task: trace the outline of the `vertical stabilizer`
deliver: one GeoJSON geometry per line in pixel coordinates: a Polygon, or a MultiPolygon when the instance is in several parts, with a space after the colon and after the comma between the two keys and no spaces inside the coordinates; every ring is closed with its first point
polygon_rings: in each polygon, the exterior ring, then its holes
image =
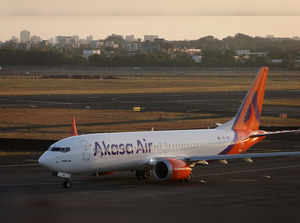
{"type": "Polygon", "coordinates": [[[265,89],[268,72],[268,67],[262,67],[259,71],[255,79],[241,105],[237,113],[233,119],[227,122],[219,127],[217,128],[230,128],[234,130],[258,130],[260,123],[265,89]]]}
{"type": "Polygon", "coordinates": [[[232,129],[237,130],[258,130],[260,123],[260,121],[262,110],[264,95],[266,83],[268,72],[268,67],[265,67],[261,68],[256,77],[246,96],[243,101],[243,102],[238,111],[233,121],[232,129]]]}

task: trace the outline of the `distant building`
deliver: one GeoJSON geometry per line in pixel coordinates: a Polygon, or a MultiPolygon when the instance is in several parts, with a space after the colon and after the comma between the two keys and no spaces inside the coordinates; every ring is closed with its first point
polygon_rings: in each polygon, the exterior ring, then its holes
{"type": "Polygon", "coordinates": [[[104,46],[104,41],[102,40],[94,40],[89,44],[92,49],[98,49],[104,46]]]}
{"type": "Polygon", "coordinates": [[[157,35],[144,35],[144,41],[147,42],[145,41],[154,42],[154,40],[159,38],[159,36],[157,35]]]}
{"type": "Polygon", "coordinates": [[[68,36],[56,36],[56,42],[55,40],[56,45],[63,45],[67,43],[65,42],[67,42],[69,38],[72,38],[68,36]]]}
{"type": "Polygon", "coordinates": [[[185,51],[186,49],[182,47],[174,47],[176,48],[172,48],[168,51],[170,51],[170,53],[185,53],[185,51]]]}
{"type": "Polygon", "coordinates": [[[21,43],[25,43],[30,41],[30,32],[26,30],[24,30],[20,32],[20,41],[21,43]]]}
{"type": "Polygon", "coordinates": [[[88,43],[91,43],[93,41],[93,37],[94,36],[90,35],[89,36],[88,35],[86,39],[88,43]]]}
{"type": "Polygon", "coordinates": [[[56,45],[60,47],[77,47],[79,46],[78,41],[78,36],[56,36],[56,45]]]}
{"type": "Polygon", "coordinates": [[[49,40],[49,44],[54,45],[55,45],[55,41],[53,37],[52,36],[49,40]]]}
{"type": "Polygon", "coordinates": [[[125,40],[127,42],[134,42],[135,40],[135,36],[133,35],[126,35],[125,40]]]}
{"type": "Polygon", "coordinates": [[[100,53],[102,52],[98,49],[99,50],[95,50],[87,49],[88,50],[83,50],[83,57],[87,59],[88,59],[89,56],[97,54],[98,55],[102,54],[100,53]]]}
{"type": "Polygon", "coordinates": [[[104,46],[110,48],[114,48],[115,49],[120,47],[118,43],[117,43],[113,41],[107,40],[104,42],[104,46]]]}
{"type": "Polygon", "coordinates": [[[293,39],[296,40],[300,40],[300,37],[298,36],[294,36],[293,39]]]}
{"type": "Polygon", "coordinates": [[[250,56],[257,56],[262,57],[266,57],[268,53],[266,52],[252,52],[251,51],[250,56]]]}
{"type": "Polygon", "coordinates": [[[141,43],[137,42],[130,42],[126,44],[126,48],[129,53],[131,54],[139,50],[140,50],[141,46],[141,43]]]}
{"type": "Polygon", "coordinates": [[[201,49],[191,48],[187,49],[184,51],[188,54],[193,55],[200,55],[202,51],[201,49]]]}
{"type": "Polygon", "coordinates": [[[79,42],[79,38],[80,39],[78,35],[73,35],[72,37],[74,41],[79,42]]]}
{"type": "Polygon", "coordinates": [[[249,50],[236,50],[236,55],[238,56],[242,56],[247,57],[254,56],[265,57],[267,54],[267,52],[252,52],[249,50]]]}
{"type": "Polygon", "coordinates": [[[118,34],[113,34],[110,36],[108,36],[108,38],[112,37],[111,38],[123,39],[123,36],[118,34]]]}
{"type": "Polygon", "coordinates": [[[31,37],[31,41],[33,44],[37,44],[41,42],[42,40],[39,36],[35,36],[35,35],[31,37]]]}
{"type": "Polygon", "coordinates": [[[236,55],[239,56],[249,55],[251,51],[249,50],[236,50],[236,55]]]}
{"type": "Polygon", "coordinates": [[[80,39],[79,42],[80,46],[84,45],[88,45],[89,43],[89,41],[85,39],[80,39]]]}
{"type": "Polygon", "coordinates": [[[74,43],[74,47],[78,48],[80,45],[79,40],[80,40],[79,36],[75,35],[73,35],[72,38],[74,40],[72,40],[74,43]]]}
{"type": "Polygon", "coordinates": [[[193,55],[192,58],[195,63],[201,63],[202,61],[202,56],[200,55],[193,55]]]}
{"type": "Polygon", "coordinates": [[[273,35],[267,35],[266,38],[269,39],[275,39],[275,36],[273,35]]]}
{"type": "Polygon", "coordinates": [[[52,43],[48,40],[42,40],[40,46],[42,48],[48,48],[51,44],[52,43]]]}
{"type": "Polygon", "coordinates": [[[17,43],[18,41],[17,37],[16,36],[12,36],[10,40],[11,41],[17,43]]]}
{"type": "Polygon", "coordinates": [[[272,58],[271,63],[275,64],[279,64],[283,63],[283,59],[273,59],[272,58]]]}

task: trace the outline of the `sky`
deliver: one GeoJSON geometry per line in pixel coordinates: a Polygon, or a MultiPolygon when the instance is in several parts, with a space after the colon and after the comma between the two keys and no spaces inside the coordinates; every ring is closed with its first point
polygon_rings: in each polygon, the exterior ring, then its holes
{"type": "Polygon", "coordinates": [[[238,33],[243,33],[255,36],[264,36],[270,34],[280,37],[287,37],[300,36],[300,1],[294,0],[228,0],[224,1],[214,0],[205,1],[199,0],[110,0],[50,0],[1,0],[0,17],[0,42],[9,39],[13,36],[19,37],[19,32],[25,29],[30,31],[32,35],[37,35],[45,39],[60,35],[78,35],[82,37],[93,35],[94,39],[103,38],[112,33],[125,35],[134,34],[138,37],[143,37],[144,34],[156,34],[163,38],[171,40],[188,39],[196,39],[208,35],[213,35],[220,39],[238,33]]]}

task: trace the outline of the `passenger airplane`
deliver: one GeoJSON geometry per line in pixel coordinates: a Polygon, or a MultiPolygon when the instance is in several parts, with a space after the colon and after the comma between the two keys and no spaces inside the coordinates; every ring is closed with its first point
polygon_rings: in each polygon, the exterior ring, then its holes
{"type": "Polygon", "coordinates": [[[292,156],[300,155],[300,152],[251,153],[244,153],[253,145],[263,140],[266,136],[275,134],[300,132],[300,130],[291,130],[271,132],[267,132],[259,129],[261,115],[266,81],[268,73],[268,67],[263,67],[259,72],[237,113],[233,119],[214,129],[159,131],[150,131],[119,133],[106,133],[78,135],[75,121],[73,118],[73,136],[60,140],[52,145],[39,159],[40,165],[44,166],[51,170],[56,175],[65,179],[63,185],[66,188],[71,187],[71,174],[82,173],[107,174],[113,171],[131,170],[135,170],[137,179],[146,179],[152,174],[156,180],[181,180],[190,181],[192,174],[192,168],[198,164],[206,164],[212,160],[220,160],[225,163],[230,159],[243,159],[251,161],[251,158],[261,157],[292,156]]]}

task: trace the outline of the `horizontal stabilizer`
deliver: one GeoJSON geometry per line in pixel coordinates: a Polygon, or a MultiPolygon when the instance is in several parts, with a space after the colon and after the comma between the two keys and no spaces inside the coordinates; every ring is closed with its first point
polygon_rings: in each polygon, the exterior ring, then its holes
{"type": "Polygon", "coordinates": [[[253,153],[235,154],[216,155],[208,156],[196,156],[190,157],[184,160],[188,162],[194,162],[200,160],[204,160],[208,161],[213,160],[223,160],[236,159],[255,158],[277,157],[296,156],[300,156],[300,152],[275,152],[273,153],[253,153]]]}
{"type": "Polygon", "coordinates": [[[281,134],[288,134],[292,133],[297,134],[298,132],[298,134],[300,133],[300,129],[296,130],[286,130],[280,131],[268,132],[250,135],[249,138],[261,137],[266,136],[281,134]]]}

